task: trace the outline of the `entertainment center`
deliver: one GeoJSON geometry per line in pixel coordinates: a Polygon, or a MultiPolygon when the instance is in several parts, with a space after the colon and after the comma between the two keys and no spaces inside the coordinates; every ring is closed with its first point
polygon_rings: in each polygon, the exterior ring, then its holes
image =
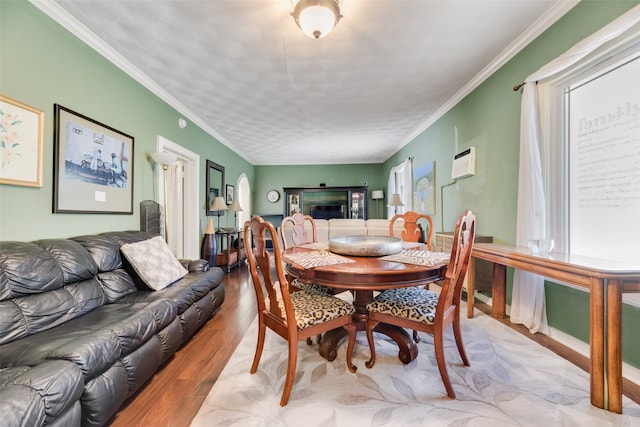
{"type": "Polygon", "coordinates": [[[321,186],[319,187],[287,187],[283,189],[285,195],[284,200],[284,216],[288,216],[298,212],[311,216],[315,219],[329,219],[336,218],[359,219],[368,219],[368,186],[346,187],[331,187],[321,186]]]}

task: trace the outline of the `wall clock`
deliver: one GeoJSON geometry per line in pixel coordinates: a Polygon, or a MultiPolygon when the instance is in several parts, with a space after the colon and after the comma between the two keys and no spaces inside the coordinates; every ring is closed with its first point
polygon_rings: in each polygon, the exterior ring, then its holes
{"type": "Polygon", "coordinates": [[[267,200],[272,203],[274,203],[278,201],[280,197],[280,193],[276,190],[269,190],[267,194],[267,200]]]}

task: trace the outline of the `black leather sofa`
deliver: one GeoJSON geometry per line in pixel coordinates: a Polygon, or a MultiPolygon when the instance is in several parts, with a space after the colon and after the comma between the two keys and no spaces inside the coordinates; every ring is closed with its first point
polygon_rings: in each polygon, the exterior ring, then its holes
{"type": "Polygon", "coordinates": [[[186,276],[162,290],[154,291],[145,287],[120,251],[120,245],[146,240],[154,236],[141,231],[125,231],[63,239],[48,239],[31,242],[0,242],[0,426],[59,426],[104,425],[123,403],[139,389],[168,358],[217,312],[224,299],[223,271],[202,260],[179,262],[189,271],[186,276]]]}

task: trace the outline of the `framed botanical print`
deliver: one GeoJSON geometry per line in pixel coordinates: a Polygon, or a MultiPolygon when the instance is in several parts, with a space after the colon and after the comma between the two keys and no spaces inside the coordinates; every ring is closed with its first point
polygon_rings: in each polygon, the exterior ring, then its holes
{"type": "Polygon", "coordinates": [[[46,114],[42,111],[0,94],[0,184],[8,184],[22,186],[43,187],[44,120],[46,114]]]}

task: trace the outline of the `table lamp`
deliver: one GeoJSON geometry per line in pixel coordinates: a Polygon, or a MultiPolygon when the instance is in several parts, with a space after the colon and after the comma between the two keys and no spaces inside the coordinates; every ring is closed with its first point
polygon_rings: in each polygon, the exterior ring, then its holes
{"type": "Polygon", "coordinates": [[[219,212],[218,213],[218,229],[220,229],[220,225],[219,221],[220,215],[220,211],[226,211],[229,209],[225,202],[224,198],[220,196],[216,196],[218,197],[215,197],[210,210],[219,212]]]}
{"type": "Polygon", "coordinates": [[[234,212],[234,226],[238,228],[237,219],[237,212],[239,212],[243,211],[243,210],[238,201],[239,200],[234,199],[228,209],[233,212],[234,212]]]}
{"type": "Polygon", "coordinates": [[[394,207],[394,213],[397,214],[398,206],[404,206],[404,204],[401,199],[399,194],[395,193],[392,196],[388,206],[394,207]]]}

